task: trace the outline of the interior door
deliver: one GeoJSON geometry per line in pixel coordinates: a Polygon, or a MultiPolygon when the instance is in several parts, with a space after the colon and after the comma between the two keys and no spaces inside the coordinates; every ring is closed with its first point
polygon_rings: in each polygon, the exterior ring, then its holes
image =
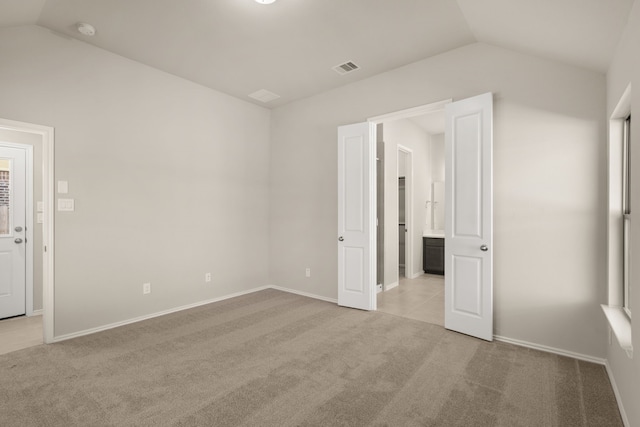
{"type": "Polygon", "coordinates": [[[445,328],[491,341],[493,337],[493,304],[492,175],[492,94],[488,93],[445,105],[445,240],[445,328]]]}
{"type": "Polygon", "coordinates": [[[375,269],[376,252],[374,223],[376,186],[375,175],[375,165],[374,128],[368,123],[360,123],[338,127],[338,281],[338,305],[367,310],[376,310],[375,269]]]}
{"type": "Polygon", "coordinates": [[[0,147],[0,319],[25,314],[26,310],[26,186],[26,155],[25,150],[16,148],[0,147]]]}

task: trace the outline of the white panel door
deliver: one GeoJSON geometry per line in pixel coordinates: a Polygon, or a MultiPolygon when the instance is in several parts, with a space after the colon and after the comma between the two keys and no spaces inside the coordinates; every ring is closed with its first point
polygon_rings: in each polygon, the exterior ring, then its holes
{"type": "Polygon", "coordinates": [[[375,310],[375,257],[376,253],[374,224],[373,217],[375,213],[375,152],[369,122],[338,127],[338,287],[338,305],[367,310],[375,310]]]}
{"type": "Polygon", "coordinates": [[[445,174],[445,328],[491,341],[493,337],[493,306],[492,207],[492,94],[488,93],[449,104],[445,108],[445,174]]]}
{"type": "Polygon", "coordinates": [[[26,187],[26,155],[25,150],[14,148],[0,147],[0,319],[25,314],[26,310],[26,187]]]}

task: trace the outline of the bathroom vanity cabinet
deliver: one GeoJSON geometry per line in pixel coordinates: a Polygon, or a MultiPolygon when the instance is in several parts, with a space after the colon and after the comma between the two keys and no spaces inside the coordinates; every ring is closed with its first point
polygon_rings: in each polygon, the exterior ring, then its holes
{"type": "Polygon", "coordinates": [[[423,237],[423,269],[425,273],[444,275],[445,265],[445,239],[440,237],[423,237]]]}

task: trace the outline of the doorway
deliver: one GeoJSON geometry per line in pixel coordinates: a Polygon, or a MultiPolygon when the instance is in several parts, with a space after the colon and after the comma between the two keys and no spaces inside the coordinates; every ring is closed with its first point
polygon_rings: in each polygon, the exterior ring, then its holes
{"type": "Polygon", "coordinates": [[[448,273],[445,278],[445,328],[490,341],[493,337],[493,166],[492,158],[493,132],[493,93],[485,93],[454,102],[450,100],[372,118],[367,122],[338,126],[338,305],[367,310],[376,310],[377,304],[375,285],[376,261],[375,205],[376,201],[375,156],[376,126],[386,120],[393,121],[445,109],[445,240],[445,268],[448,273]]]}
{"type": "MultiPolygon", "coordinates": [[[[425,249],[422,236],[433,234],[434,224],[433,206],[444,207],[443,199],[434,200],[433,181],[439,181],[443,185],[444,157],[444,112],[440,110],[418,116],[387,120],[377,126],[377,139],[387,145],[386,150],[378,150],[386,152],[391,159],[379,173],[391,175],[397,183],[394,189],[378,176],[377,198],[379,202],[382,195],[388,215],[396,215],[397,222],[394,226],[396,244],[385,243],[377,257],[379,263],[390,263],[395,257],[395,272],[387,275],[382,292],[377,294],[377,310],[383,312],[444,326],[444,280],[442,274],[425,274],[425,249]]],[[[438,225],[442,226],[444,218],[438,215],[438,225]]],[[[444,232],[442,227],[439,237],[443,240],[444,232]]],[[[392,224],[390,220],[384,219],[388,227],[392,224]]],[[[444,262],[444,254],[440,254],[440,262],[444,262]]],[[[431,262],[432,257],[426,256],[431,262]]]]}
{"type": "MultiPolygon", "coordinates": [[[[398,276],[397,281],[400,282],[401,278],[410,278],[414,275],[413,268],[413,232],[414,228],[413,217],[413,154],[412,150],[406,147],[399,145],[397,155],[397,177],[398,185],[397,196],[398,204],[397,214],[398,220],[398,276]]],[[[383,257],[388,256],[388,254],[384,254],[383,257]]]]}
{"type": "MultiPolygon", "coordinates": [[[[0,320],[34,313],[33,294],[33,273],[34,269],[33,258],[33,226],[31,213],[33,192],[33,147],[29,145],[11,143],[3,141],[2,136],[7,136],[5,132],[0,134],[0,320]]],[[[41,300],[37,305],[41,307],[41,300]]]]}
{"type": "MultiPolygon", "coordinates": [[[[44,126],[4,119],[0,119],[0,146],[17,148],[32,152],[34,157],[32,167],[27,167],[26,174],[32,177],[31,190],[27,190],[25,213],[25,225],[18,224],[12,215],[9,231],[13,234],[10,239],[15,246],[24,247],[26,288],[24,307],[24,317],[42,314],[42,330],[40,342],[50,343],[54,341],[53,260],[53,224],[53,178],[54,174],[53,155],[54,143],[53,128],[44,126]],[[37,286],[28,285],[35,281],[37,286]]],[[[33,327],[33,320],[28,323],[33,327]]]]}

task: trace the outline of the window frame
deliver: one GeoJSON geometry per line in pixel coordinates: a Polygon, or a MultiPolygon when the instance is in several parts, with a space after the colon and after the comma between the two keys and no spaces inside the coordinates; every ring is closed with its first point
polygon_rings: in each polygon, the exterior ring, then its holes
{"type": "Polygon", "coordinates": [[[622,124],[622,170],[623,174],[622,181],[622,255],[623,270],[622,291],[622,307],[628,317],[631,318],[630,292],[631,284],[630,276],[631,272],[631,186],[632,181],[631,178],[632,173],[631,168],[631,141],[630,137],[631,121],[630,113],[624,120],[622,124]]]}
{"type": "Polygon", "coordinates": [[[608,302],[601,305],[610,327],[618,342],[629,358],[633,358],[633,348],[631,314],[632,308],[629,304],[629,297],[632,293],[632,279],[636,272],[632,267],[631,214],[632,203],[631,196],[632,154],[635,155],[630,133],[631,115],[631,84],[629,84],[610,116],[608,134],[608,174],[607,257],[607,272],[608,302]]]}

